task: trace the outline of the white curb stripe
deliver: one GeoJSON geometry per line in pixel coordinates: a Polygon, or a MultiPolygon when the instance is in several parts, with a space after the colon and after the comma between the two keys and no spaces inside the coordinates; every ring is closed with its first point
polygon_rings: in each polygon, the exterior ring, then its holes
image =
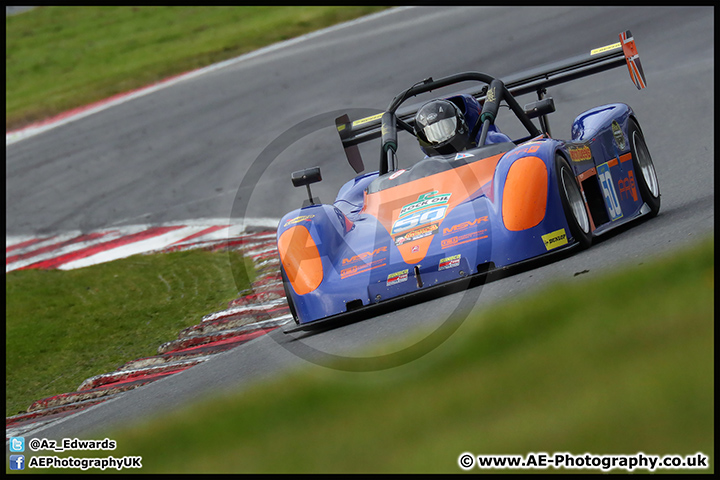
{"type": "Polygon", "coordinates": [[[37,252],[48,246],[68,241],[80,236],[80,233],[76,233],[58,236],[51,242],[42,242],[39,247],[22,253],[24,255],[30,255],[26,258],[6,264],[6,273],[41,261],[44,261],[59,257],[63,255],[84,249],[98,243],[110,241],[120,238],[125,235],[116,232],[108,232],[107,234],[95,239],[71,244],[42,253],[31,255],[32,252],[37,252]]]}
{"type": "Polygon", "coordinates": [[[147,238],[123,245],[108,245],[107,250],[61,264],[57,268],[64,270],[83,267],[143,253],[163,250],[169,247],[190,247],[196,245],[200,248],[225,241],[235,241],[244,237],[251,241],[245,248],[252,246],[261,246],[275,238],[275,232],[252,234],[252,228],[267,229],[276,229],[279,220],[270,218],[232,219],[208,219],[158,225],[131,225],[88,232],[73,231],[59,234],[51,234],[41,235],[42,241],[12,250],[13,246],[32,240],[34,236],[22,235],[6,237],[6,260],[18,259],[6,264],[6,273],[38,262],[42,262],[98,245],[115,241],[127,236],[138,234],[149,229],[159,227],[182,227],[155,237],[147,238]],[[97,238],[61,245],[85,235],[97,234],[97,238]],[[200,235],[204,230],[209,233],[200,235]],[[47,251],[42,250],[57,246],[47,251]]]}
{"type": "Polygon", "coordinates": [[[110,249],[84,258],[69,262],[59,266],[58,269],[65,270],[75,269],[128,257],[134,255],[151,251],[163,248],[173,243],[201,230],[203,227],[184,227],[158,236],[110,249]]]}

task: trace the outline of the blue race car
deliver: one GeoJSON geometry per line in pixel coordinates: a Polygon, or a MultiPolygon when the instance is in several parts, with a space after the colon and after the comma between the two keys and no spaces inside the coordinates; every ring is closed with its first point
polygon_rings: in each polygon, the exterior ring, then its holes
{"type": "Polygon", "coordinates": [[[559,252],[590,247],[593,239],[637,218],[656,216],[661,205],[658,180],[640,125],[631,107],[621,103],[600,106],[582,113],[574,120],[570,141],[551,138],[547,115],[555,110],[552,97],[546,97],[546,88],[626,64],[638,90],[647,85],[631,32],[620,33],[620,42],[568,60],[501,80],[485,73],[466,72],[435,80],[429,78],[398,94],[383,113],[351,122],[346,114],[335,121],[349,162],[358,175],[344,185],[332,205],[315,204],[309,186],[322,179],[318,166],[293,173],[292,180],[296,187],[306,186],[310,198],[304,207],[284,215],[278,226],[277,241],[286,296],[297,326],[287,332],[312,329],[337,320],[366,317],[372,310],[400,299],[422,299],[445,287],[506,270],[559,252]],[[462,82],[474,82],[480,86],[456,95],[431,100],[419,108],[399,109],[411,97],[462,82]],[[502,101],[527,131],[521,138],[511,139],[494,125],[502,101]],[[380,163],[378,171],[364,174],[358,144],[380,138],[380,163]],[[418,157],[415,163],[400,169],[398,165],[398,127],[418,139],[409,155],[418,157]],[[538,100],[521,108],[515,97],[535,92],[538,100]],[[538,118],[539,129],[531,119],[538,118]]]}

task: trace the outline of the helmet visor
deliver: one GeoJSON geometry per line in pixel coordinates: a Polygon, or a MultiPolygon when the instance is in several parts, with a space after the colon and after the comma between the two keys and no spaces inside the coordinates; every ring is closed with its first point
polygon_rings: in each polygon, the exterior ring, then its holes
{"type": "Polygon", "coordinates": [[[453,137],[456,131],[457,124],[457,120],[455,116],[443,119],[442,119],[434,123],[423,128],[423,132],[430,144],[439,144],[445,142],[453,137]]]}

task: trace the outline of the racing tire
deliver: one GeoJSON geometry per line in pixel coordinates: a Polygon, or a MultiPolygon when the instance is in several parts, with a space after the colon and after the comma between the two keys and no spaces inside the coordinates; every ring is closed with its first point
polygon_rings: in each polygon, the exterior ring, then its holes
{"type": "Polygon", "coordinates": [[[649,206],[650,212],[646,215],[651,218],[657,215],[660,207],[660,195],[659,184],[653,162],[642,133],[638,124],[632,117],[629,122],[628,131],[632,156],[632,161],[635,174],[635,182],[639,190],[642,200],[649,206]]]}
{"type": "Polygon", "coordinates": [[[281,266],[281,273],[283,282],[283,286],[286,298],[290,312],[296,325],[300,324],[298,317],[289,289],[288,284],[289,286],[289,281],[287,277],[283,268],[281,266]]]}
{"type": "Polygon", "coordinates": [[[571,235],[582,249],[588,248],[592,242],[591,223],[578,182],[568,161],[561,154],[556,154],[555,161],[556,176],[558,184],[559,195],[571,235]]]}

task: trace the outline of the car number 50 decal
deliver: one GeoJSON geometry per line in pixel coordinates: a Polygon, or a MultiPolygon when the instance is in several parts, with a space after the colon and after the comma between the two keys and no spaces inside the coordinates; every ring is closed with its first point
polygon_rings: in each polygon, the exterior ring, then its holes
{"type": "Polygon", "coordinates": [[[615,221],[623,216],[621,209],[608,164],[606,163],[597,167],[598,177],[600,183],[611,220],[615,221]]]}
{"type": "Polygon", "coordinates": [[[395,234],[400,233],[418,226],[422,226],[428,224],[440,221],[445,215],[447,208],[446,206],[441,206],[419,212],[407,217],[397,220],[393,225],[391,234],[395,234]]]}

